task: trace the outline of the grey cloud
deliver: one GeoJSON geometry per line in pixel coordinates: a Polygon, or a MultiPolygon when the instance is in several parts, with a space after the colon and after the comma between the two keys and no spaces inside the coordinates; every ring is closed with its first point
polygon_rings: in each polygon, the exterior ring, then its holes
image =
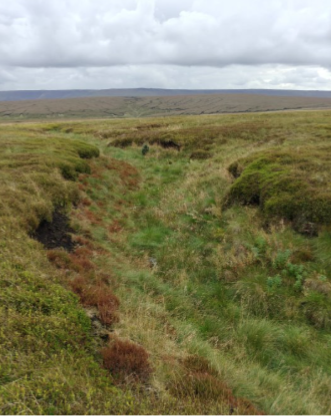
{"type": "Polygon", "coordinates": [[[60,67],[130,65],[144,64],[195,65],[220,67],[234,64],[257,65],[270,63],[304,65],[331,65],[331,46],[330,39],[331,17],[331,5],[327,0],[303,1],[291,1],[283,0],[267,2],[259,0],[249,2],[237,0],[228,3],[211,0],[207,2],[188,0],[182,2],[155,0],[119,1],[105,1],[52,0],[45,2],[34,0],[14,0],[8,8],[1,6],[6,21],[0,20],[0,34],[4,41],[0,45],[2,64],[26,67],[60,67]]]}
{"type": "Polygon", "coordinates": [[[0,4],[0,89],[47,88],[51,89],[68,88],[154,87],[173,88],[273,88],[331,89],[331,3],[327,0],[234,0],[230,1],[208,0],[14,0],[0,4]]]}

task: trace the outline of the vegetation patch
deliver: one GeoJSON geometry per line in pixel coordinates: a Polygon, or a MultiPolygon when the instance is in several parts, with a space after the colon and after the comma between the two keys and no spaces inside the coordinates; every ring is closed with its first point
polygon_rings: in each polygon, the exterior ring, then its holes
{"type": "Polygon", "coordinates": [[[230,139],[241,139],[245,141],[253,140],[257,137],[260,137],[267,132],[268,128],[267,124],[248,122],[242,122],[242,123],[211,126],[206,125],[190,127],[180,127],[169,129],[168,126],[155,130],[130,129],[113,133],[113,138],[111,132],[109,135],[112,139],[108,145],[123,148],[131,146],[134,144],[140,146],[147,142],[151,145],[157,145],[166,149],[170,148],[178,150],[184,149],[184,150],[197,152],[208,151],[213,144],[224,144],[230,139]]]}
{"type": "Polygon", "coordinates": [[[229,414],[239,414],[260,415],[265,414],[260,411],[251,403],[247,400],[235,397],[232,391],[226,383],[220,379],[218,372],[212,369],[209,362],[201,356],[188,356],[183,361],[180,370],[180,374],[177,374],[176,378],[171,380],[168,387],[172,393],[182,399],[189,398],[194,401],[200,401],[209,405],[213,403],[214,408],[220,411],[227,407],[229,414]]]}
{"type": "Polygon", "coordinates": [[[102,350],[102,355],[105,368],[111,371],[111,373],[123,380],[123,379],[127,378],[137,379],[146,381],[152,372],[152,368],[148,359],[149,356],[145,349],[141,346],[128,341],[118,339],[110,340],[110,344],[102,350]]]}
{"type": "Polygon", "coordinates": [[[266,218],[278,217],[291,221],[296,229],[301,232],[313,235],[317,232],[313,224],[331,224],[331,188],[330,184],[331,160],[330,154],[331,148],[327,146],[311,147],[306,146],[296,149],[289,149],[285,150],[275,149],[260,153],[234,163],[229,167],[229,171],[237,178],[231,188],[227,196],[227,205],[235,202],[258,205],[266,218]]]}
{"type": "Polygon", "coordinates": [[[105,325],[111,325],[119,321],[119,319],[117,311],[120,303],[118,299],[107,285],[101,282],[93,283],[81,276],[77,276],[70,284],[73,290],[80,298],[83,305],[96,307],[99,313],[99,320],[105,325]]]}
{"type": "Polygon", "coordinates": [[[88,162],[80,157],[93,157],[99,154],[98,148],[83,142],[51,136],[44,134],[27,133],[20,129],[16,131],[9,128],[6,132],[6,136],[1,138],[0,162],[0,177],[1,181],[0,194],[1,205],[0,216],[4,222],[12,218],[28,231],[33,232],[43,220],[51,223],[54,207],[60,208],[69,207],[79,199],[78,187],[72,181],[77,179],[80,172],[89,172],[90,168],[88,162]]]}

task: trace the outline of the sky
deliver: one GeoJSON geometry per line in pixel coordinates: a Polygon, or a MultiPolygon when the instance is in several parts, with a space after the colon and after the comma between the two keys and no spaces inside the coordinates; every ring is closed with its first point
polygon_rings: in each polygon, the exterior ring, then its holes
{"type": "Polygon", "coordinates": [[[150,88],[219,89],[254,88],[331,90],[331,0],[325,0],[15,0],[5,1],[0,2],[0,90],[45,89],[67,89],[150,88]]]}

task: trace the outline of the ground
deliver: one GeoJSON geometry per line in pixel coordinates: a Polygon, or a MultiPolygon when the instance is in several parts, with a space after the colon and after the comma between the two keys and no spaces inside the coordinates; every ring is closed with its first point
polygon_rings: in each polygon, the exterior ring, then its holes
{"type": "Polygon", "coordinates": [[[0,380],[0,408],[2,413],[69,413],[262,414],[330,414],[329,400],[331,364],[330,346],[331,310],[330,222],[324,212],[328,211],[330,172],[327,168],[330,138],[330,111],[292,113],[186,117],[18,124],[0,126],[2,146],[1,163],[2,227],[0,283],[1,287],[0,380]],[[58,223],[59,207],[70,219],[70,234],[75,247],[45,247],[29,237],[42,224],[58,223]],[[300,219],[291,210],[300,189],[302,197],[319,203],[300,206],[300,219]],[[180,150],[159,146],[164,139],[180,145],[180,150]],[[309,234],[300,222],[312,224],[314,232],[309,234]],[[141,150],[144,143],[149,143],[150,151],[143,157],[141,150]],[[258,180],[250,182],[252,174],[258,180]]]}

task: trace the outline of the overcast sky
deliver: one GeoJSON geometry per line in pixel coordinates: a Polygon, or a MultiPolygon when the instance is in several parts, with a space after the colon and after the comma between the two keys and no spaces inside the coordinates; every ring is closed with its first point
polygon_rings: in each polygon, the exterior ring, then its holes
{"type": "Polygon", "coordinates": [[[331,0],[7,0],[0,0],[0,90],[36,89],[117,88],[149,87],[170,88],[270,88],[331,90],[331,0]]]}

